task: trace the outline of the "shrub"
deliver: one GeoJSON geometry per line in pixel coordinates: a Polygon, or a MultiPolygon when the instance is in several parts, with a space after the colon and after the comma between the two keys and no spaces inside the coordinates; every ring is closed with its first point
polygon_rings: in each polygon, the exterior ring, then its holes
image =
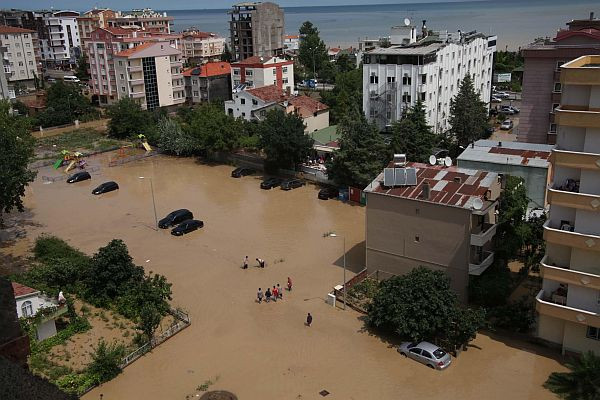
{"type": "Polygon", "coordinates": [[[488,316],[492,327],[505,329],[518,332],[525,333],[529,332],[535,320],[535,311],[534,306],[531,300],[525,297],[518,302],[508,304],[488,310],[488,316]]]}
{"type": "Polygon", "coordinates": [[[88,367],[88,373],[96,379],[96,383],[102,383],[108,381],[118,375],[121,371],[120,364],[121,364],[121,360],[125,354],[125,350],[124,346],[116,343],[108,344],[102,338],[92,355],[92,361],[88,367]]]}

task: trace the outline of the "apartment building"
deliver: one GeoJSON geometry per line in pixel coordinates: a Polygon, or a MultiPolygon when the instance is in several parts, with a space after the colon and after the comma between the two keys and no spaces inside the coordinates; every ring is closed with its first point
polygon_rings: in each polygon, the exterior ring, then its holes
{"type": "Polygon", "coordinates": [[[0,100],[5,99],[10,99],[15,97],[14,89],[10,90],[9,89],[7,78],[7,74],[5,72],[5,66],[4,68],[5,58],[4,51],[2,47],[0,47],[0,100]]]}
{"type": "Polygon", "coordinates": [[[305,133],[310,133],[325,128],[329,126],[329,110],[327,106],[308,96],[291,94],[291,89],[283,90],[275,85],[271,85],[258,88],[238,91],[234,93],[231,100],[225,102],[225,112],[235,118],[242,118],[249,121],[254,120],[261,120],[265,117],[267,112],[272,109],[281,109],[288,113],[295,113],[302,118],[305,126],[305,133]]]}
{"type": "Polygon", "coordinates": [[[405,161],[404,155],[396,155],[394,160],[365,190],[367,203],[366,216],[366,266],[370,273],[378,270],[397,275],[403,275],[420,266],[443,271],[450,277],[451,286],[462,301],[467,301],[469,275],[481,275],[494,261],[492,241],[497,229],[496,212],[501,186],[497,173],[448,166],[444,163],[433,165],[405,161]]]}
{"type": "Polygon", "coordinates": [[[98,9],[96,8],[86,12],[81,16],[77,17],[78,30],[81,43],[83,44],[85,41],[90,39],[92,32],[98,28],[103,28],[108,27],[108,20],[115,17],[116,13],[110,9],[107,8],[103,9],[98,9]]]}
{"type": "Polygon", "coordinates": [[[437,134],[449,129],[450,102],[458,92],[462,80],[468,73],[472,77],[475,89],[483,102],[490,104],[493,59],[496,48],[496,36],[489,36],[475,32],[463,33],[435,32],[431,34],[424,28],[424,34],[414,43],[377,48],[364,53],[363,78],[363,111],[369,120],[376,123],[381,130],[388,129],[392,123],[401,119],[405,111],[420,99],[424,104],[428,123],[437,134]]]}
{"type": "Polygon", "coordinates": [[[48,28],[45,21],[46,18],[52,15],[52,11],[29,11],[12,9],[10,10],[0,10],[0,25],[4,25],[26,29],[28,29],[36,31],[38,40],[44,40],[49,38],[48,28]]]}
{"type": "Polygon", "coordinates": [[[235,63],[231,64],[231,69],[232,83],[234,88],[242,85],[249,88],[259,88],[265,86],[275,85],[281,89],[285,90],[289,89],[294,91],[294,65],[293,61],[275,57],[264,57],[254,56],[235,63]]]}
{"type": "Polygon", "coordinates": [[[3,72],[8,83],[9,89],[14,96],[15,85],[30,89],[35,88],[35,79],[41,77],[40,67],[38,62],[39,58],[36,32],[32,30],[8,26],[0,26],[0,45],[3,61],[3,72]]]}
{"type": "Polygon", "coordinates": [[[231,88],[231,83],[230,64],[226,62],[210,62],[183,71],[187,101],[192,104],[209,101],[225,101],[230,100],[232,95],[231,88]]]}
{"type": "Polygon", "coordinates": [[[547,196],[550,207],[548,219],[544,227],[544,238],[546,242],[546,253],[541,263],[542,289],[537,296],[536,309],[539,315],[537,330],[538,336],[561,346],[563,353],[571,352],[578,353],[590,351],[600,354],[600,54],[580,57],[561,66],[560,80],[562,91],[561,102],[554,112],[557,129],[556,146],[550,159],[554,173],[553,180],[548,188],[547,196]]]}
{"type": "Polygon", "coordinates": [[[277,4],[270,2],[243,2],[233,6],[229,12],[230,16],[230,41],[234,58],[237,61],[256,56],[269,57],[283,54],[285,29],[284,12],[277,4]]]}
{"type": "Polygon", "coordinates": [[[195,30],[190,30],[182,32],[182,49],[184,58],[186,59],[188,63],[195,65],[213,61],[220,61],[225,49],[225,39],[214,33],[195,30]]]}
{"type": "Polygon", "coordinates": [[[284,50],[286,51],[293,52],[297,52],[299,49],[300,40],[300,36],[298,35],[286,35],[284,38],[284,50]]]}
{"type": "Polygon", "coordinates": [[[142,108],[151,110],[160,107],[178,105],[185,102],[185,88],[182,70],[183,65],[181,51],[170,46],[168,42],[147,42],[120,52],[114,55],[114,61],[117,91],[119,99],[126,97],[132,98],[140,103],[142,108]]]}
{"type": "Polygon", "coordinates": [[[171,33],[171,26],[175,17],[168,16],[166,12],[160,13],[148,8],[144,9],[133,10],[125,13],[121,12],[117,12],[115,16],[108,19],[108,27],[116,27],[136,29],[142,30],[150,32],[167,34],[171,33]]]}
{"type": "Polygon", "coordinates": [[[125,50],[131,49],[144,43],[165,43],[176,49],[180,47],[181,35],[175,34],[164,34],[121,28],[108,27],[96,29],[86,41],[84,46],[84,50],[88,58],[89,65],[90,79],[89,84],[92,94],[98,97],[100,105],[108,105],[113,103],[119,99],[118,87],[116,79],[114,56],[118,53],[125,50]]]}
{"type": "Polygon", "coordinates": [[[73,11],[61,11],[45,17],[45,21],[48,31],[48,38],[40,40],[40,44],[42,59],[48,64],[75,64],[81,53],[81,45],[77,23],[77,19],[80,13],[73,11]]]}
{"type": "Polygon", "coordinates": [[[523,142],[555,144],[557,140],[557,127],[555,110],[561,102],[560,65],[584,55],[600,54],[600,20],[594,17],[594,13],[591,13],[589,19],[573,20],[567,23],[567,28],[559,30],[553,40],[543,39],[537,41],[523,49],[524,65],[521,111],[517,140],[523,142]]]}

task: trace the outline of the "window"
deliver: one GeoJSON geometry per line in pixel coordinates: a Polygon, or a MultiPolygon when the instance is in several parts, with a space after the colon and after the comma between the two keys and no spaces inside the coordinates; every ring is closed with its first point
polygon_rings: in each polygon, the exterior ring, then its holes
{"type": "Polygon", "coordinates": [[[421,77],[421,82],[422,84],[426,84],[427,82],[427,75],[425,74],[424,73],[421,77]]]}
{"type": "Polygon", "coordinates": [[[253,74],[253,70],[246,70],[245,73],[246,76],[252,76],[253,74]]]}
{"type": "Polygon", "coordinates": [[[123,92],[127,91],[126,90],[126,89],[123,85],[121,88],[122,93],[123,92]]]}
{"type": "Polygon", "coordinates": [[[426,99],[426,92],[421,92],[421,101],[425,101],[426,99]]]}
{"type": "Polygon", "coordinates": [[[120,74],[120,79],[123,80],[124,80],[124,74],[120,74]]]}
{"type": "Polygon", "coordinates": [[[551,123],[550,125],[549,132],[552,133],[556,133],[557,131],[557,124],[555,123],[551,123]]]}
{"type": "Polygon", "coordinates": [[[240,70],[236,68],[234,69],[233,70],[233,75],[238,75],[240,74],[240,70]]]}
{"type": "Polygon", "coordinates": [[[21,306],[22,315],[25,317],[28,317],[33,316],[33,312],[32,303],[31,301],[25,301],[21,306]]]}
{"type": "Polygon", "coordinates": [[[97,49],[104,49],[104,43],[97,43],[96,46],[97,49]]]}
{"type": "Polygon", "coordinates": [[[410,352],[414,354],[421,355],[421,349],[415,348],[413,348],[409,350],[410,352]]]}
{"type": "Polygon", "coordinates": [[[193,91],[193,97],[199,97],[199,92],[197,91],[193,91]]]}
{"type": "Polygon", "coordinates": [[[256,106],[258,105],[258,101],[256,99],[252,99],[252,103],[255,107],[256,106]]]}
{"type": "Polygon", "coordinates": [[[561,65],[565,64],[567,62],[565,61],[557,61],[556,64],[555,71],[557,71],[557,72],[561,70],[561,65]]]}
{"type": "Polygon", "coordinates": [[[551,112],[554,112],[557,107],[559,107],[560,104],[558,103],[553,103],[552,105],[551,112]]]}
{"type": "Polygon", "coordinates": [[[390,83],[394,83],[395,81],[395,77],[391,76],[389,77],[387,77],[387,82],[390,83]]]}
{"type": "Polygon", "coordinates": [[[556,93],[561,93],[562,89],[562,86],[560,82],[555,82],[553,92],[556,93]]]}
{"type": "MultiPolygon", "coordinates": [[[[420,241],[420,237],[417,235],[416,234],[414,241],[417,243],[421,242],[420,241]]],[[[417,213],[418,215],[418,212],[417,213]]]]}
{"type": "Polygon", "coordinates": [[[408,92],[404,92],[402,98],[402,102],[405,103],[410,103],[411,101],[411,96],[408,92]]]}
{"type": "Polygon", "coordinates": [[[375,73],[371,73],[370,78],[370,83],[373,84],[377,84],[378,82],[378,77],[375,73]]]}
{"type": "Polygon", "coordinates": [[[123,63],[120,59],[120,61],[118,61],[118,65],[121,66],[123,65],[123,63]]]}
{"type": "Polygon", "coordinates": [[[289,83],[289,79],[286,77],[284,78],[283,79],[283,83],[285,84],[289,83]]]}
{"type": "Polygon", "coordinates": [[[245,105],[245,99],[243,98],[240,99],[240,104],[245,105]]]}
{"type": "Polygon", "coordinates": [[[287,73],[288,71],[288,67],[282,67],[282,71],[283,73],[287,73]]]}
{"type": "Polygon", "coordinates": [[[407,75],[404,75],[403,78],[403,85],[411,85],[411,77],[407,75]]]}
{"type": "Polygon", "coordinates": [[[600,329],[595,327],[589,326],[587,326],[587,330],[586,335],[587,338],[596,340],[600,340],[600,329]]]}
{"type": "Polygon", "coordinates": [[[245,117],[246,116],[245,112],[243,112],[241,113],[242,117],[245,117]]]}
{"type": "Polygon", "coordinates": [[[432,353],[427,352],[429,351],[422,350],[422,356],[426,357],[427,358],[431,359],[433,358],[431,354],[432,353]]]}
{"type": "Polygon", "coordinates": [[[247,86],[252,87],[253,87],[253,81],[246,81],[247,86]]]}

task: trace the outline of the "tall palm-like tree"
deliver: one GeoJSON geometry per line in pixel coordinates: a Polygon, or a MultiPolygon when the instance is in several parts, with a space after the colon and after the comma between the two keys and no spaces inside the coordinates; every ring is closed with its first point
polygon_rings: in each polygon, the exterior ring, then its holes
{"type": "Polygon", "coordinates": [[[600,357],[596,356],[592,352],[588,352],[573,362],[565,365],[572,371],[568,372],[553,372],[545,383],[544,387],[566,400],[600,400],[600,357]]]}

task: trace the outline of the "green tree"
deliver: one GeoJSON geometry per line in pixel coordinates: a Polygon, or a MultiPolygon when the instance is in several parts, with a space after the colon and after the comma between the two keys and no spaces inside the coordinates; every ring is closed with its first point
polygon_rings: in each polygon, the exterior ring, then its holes
{"type": "Polygon", "coordinates": [[[326,164],[328,177],[339,185],[350,186],[364,188],[380,173],[389,160],[389,151],[375,125],[369,123],[361,112],[356,110],[338,125],[338,131],[341,135],[339,150],[335,151],[332,158],[326,164]]]}
{"type": "Polygon", "coordinates": [[[146,134],[150,126],[150,113],[142,109],[139,103],[129,98],[123,98],[114,104],[108,107],[107,115],[110,119],[108,126],[108,130],[109,136],[120,139],[124,139],[130,137],[135,137],[139,134],[146,134]]]}
{"type": "Polygon", "coordinates": [[[451,132],[458,145],[462,146],[466,146],[472,142],[481,138],[485,133],[488,126],[488,112],[485,103],[481,100],[479,95],[475,90],[471,76],[467,74],[460,84],[459,92],[451,101],[449,122],[451,126],[451,132]]]}
{"type": "Polygon", "coordinates": [[[425,162],[427,161],[437,143],[437,138],[430,127],[427,123],[426,118],[425,109],[422,102],[419,99],[414,106],[408,110],[403,119],[394,123],[392,127],[392,136],[391,147],[395,153],[403,153],[407,155],[407,159],[412,161],[425,162]]]}
{"type": "Polygon", "coordinates": [[[226,62],[230,62],[233,60],[233,56],[226,42],[224,49],[224,50],[221,56],[221,61],[226,62]]]}
{"type": "Polygon", "coordinates": [[[341,72],[336,75],[334,89],[330,91],[323,91],[320,93],[323,103],[328,105],[330,109],[330,120],[331,124],[337,124],[352,113],[359,112],[362,108],[362,67],[345,72],[341,72]]]}
{"type": "Polygon", "coordinates": [[[295,113],[285,113],[281,108],[268,111],[265,118],[259,125],[260,136],[259,145],[266,156],[265,167],[270,171],[275,171],[278,169],[295,169],[297,164],[301,163],[311,152],[313,143],[313,139],[304,133],[304,124],[301,118],[295,113]]]}
{"type": "Polygon", "coordinates": [[[36,115],[37,123],[43,127],[55,126],[72,123],[75,120],[85,121],[98,118],[99,114],[92,106],[90,102],[81,92],[81,88],[75,84],[59,81],[51,85],[47,90],[47,106],[44,111],[36,115]]]}
{"type": "Polygon", "coordinates": [[[178,156],[193,154],[194,150],[194,139],[186,132],[182,128],[176,120],[169,118],[162,118],[157,125],[158,135],[158,146],[163,150],[167,152],[172,153],[178,156]]]}
{"type": "Polygon", "coordinates": [[[326,45],[320,37],[318,29],[309,21],[305,21],[300,28],[301,41],[300,42],[298,58],[301,64],[306,67],[306,71],[315,79],[313,72],[314,70],[318,75],[328,61],[328,57],[326,45]]]}
{"type": "Polygon", "coordinates": [[[81,80],[88,80],[90,77],[88,70],[89,67],[87,59],[85,52],[82,52],[81,55],[77,61],[77,66],[75,71],[75,75],[81,80]]]}
{"type": "Polygon", "coordinates": [[[486,315],[484,309],[477,308],[479,309],[455,307],[449,327],[445,334],[447,337],[446,339],[450,348],[460,349],[461,348],[466,349],[466,344],[475,338],[478,330],[482,328],[486,323],[485,319],[486,315]]]}
{"type": "Polygon", "coordinates": [[[239,147],[240,137],[243,130],[241,120],[237,120],[225,113],[221,105],[214,103],[203,103],[192,111],[187,117],[187,125],[184,126],[184,130],[192,139],[196,150],[202,150],[210,153],[231,151],[239,147]]]}
{"type": "Polygon", "coordinates": [[[553,372],[543,386],[564,400],[596,400],[600,399],[600,358],[591,352],[587,352],[566,365],[570,370],[570,372],[553,372]]]}
{"type": "Polygon", "coordinates": [[[3,223],[2,214],[16,209],[21,213],[24,209],[22,199],[25,193],[25,188],[36,178],[36,172],[29,170],[28,165],[34,155],[35,141],[29,131],[30,127],[29,120],[23,117],[10,115],[10,105],[8,101],[0,101],[0,223],[1,227],[3,223]]]}
{"type": "Polygon", "coordinates": [[[504,189],[500,201],[497,234],[495,238],[496,242],[496,247],[495,249],[498,259],[507,260],[514,258],[524,246],[528,233],[525,219],[528,202],[525,183],[523,178],[512,176],[507,176],[504,189]]]}
{"type": "Polygon", "coordinates": [[[124,346],[116,343],[107,344],[104,339],[100,339],[100,341],[93,354],[91,354],[92,360],[88,367],[87,373],[94,377],[97,384],[109,381],[118,375],[121,371],[120,364],[125,354],[125,350],[124,346]]]}
{"type": "Polygon", "coordinates": [[[139,318],[138,329],[142,331],[149,341],[153,339],[154,333],[160,324],[162,319],[162,315],[153,307],[149,305],[145,305],[141,308],[139,318]]]}
{"type": "Polygon", "coordinates": [[[131,284],[128,291],[121,297],[117,300],[117,311],[127,317],[135,320],[140,318],[142,309],[147,306],[151,308],[162,316],[167,315],[169,308],[169,304],[167,300],[171,300],[171,285],[163,275],[152,275],[150,272],[150,275],[144,276],[142,280],[131,284]]]}
{"type": "Polygon", "coordinates": [[[343,54],[339,55],[335,63],[338,73],[343,73],[352,71],[356,69],[356,65],[350,58],[348,54],[343,54]]]}

